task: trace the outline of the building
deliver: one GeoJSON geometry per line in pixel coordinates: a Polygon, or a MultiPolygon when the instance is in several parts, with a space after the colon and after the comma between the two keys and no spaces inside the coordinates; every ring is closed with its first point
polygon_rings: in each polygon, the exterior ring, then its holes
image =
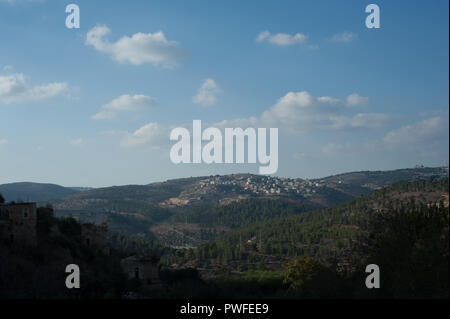
{"type": "Polygon", "coordinates": [[[158,259],[155,257],[145,257],[131,256],[121,260],[121,264],[123,269],[130,279],[136,279],[140,281],[143,285],[150,286],[154,286],[161,285],[161,282],[159,274],[158,259]]]}
{"type": "Polygon", "coordinates": [[[10,203],[8,204],[0,204],[0,239],[5,240],[11,243],[22,243],[34,246],[37,245],[37,232],[36,228],[37,224],[37,216],[36,203],[10,203]]]}
{"type": "Polygon", "coordinates": [[[89,224],[81,224],[81,239],[82,243],[88,246],[92,249],[103,253],[104,254],[109,255],[110,252],[108,240],[108,228],[106,223],[102,223],[101,225],[97,225],[88,223],[89,224]]]}

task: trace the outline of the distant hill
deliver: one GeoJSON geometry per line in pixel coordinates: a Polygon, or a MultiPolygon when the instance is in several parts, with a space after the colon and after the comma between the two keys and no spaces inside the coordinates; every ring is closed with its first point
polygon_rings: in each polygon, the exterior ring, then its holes
{"type": "Polygon", "coordinates": [[[310,180],[282,178],[248,174],[219,175],[178,179],[144,185],[129,185],[98,188],[75,193],[68,197],[55,203],[57,209],[66,210],[122,210],[122,204],[132,205],[136,210],[140,207],[157,206],[165,208],[178,210],[201,206],[224,205],[234,201],[244,200],[248,198],[281,198],[301,201],[302,203],[307,200],[324,207],[344,202],[383,187],[401,182],[408,182],[433,178],[448,177],[448,168],[439,167],[437,168],[426,168],[404,169],[388,171],[368,171],[347,173],[323,178],[310,180]]]}
{"type": "Polygon", "coordinates": [[[150,237],[159,239],[170,245],[195,244],[213,238],[216,232],[223,232],[238,225],[246,224],[280,216],[275,201],[282,201],[281,205],[290,206],[288,215],[333,206],[372,192],[383,187],[397,183],[448,177],[448,169],[441,167],[436,168],[418,168],[387,171],[371,171],[347,173],[318,179],[309,180],[284,178],[247,174],[218,175],[177,179],[145,185],[129,185],[98,188],[75,193],[52,201],[57,215],[71,215],[83,220],[93,222],[108,221],[112,230],[125,232],[129,234],[148,233],[150,237]],[[254,200],[270,201],[262,205],[254,200]]]}
{"type": "Polygon", "coordinates": [[[322,183],[330,187],[355,197],[365,194],[377,189],[387,186],[402,182],[410,182],[427,179],[449,177],[449,172],[448,167],[420,167],[418,168],[411,168],[386,171],[364,171],[345,173],[313,180],[316,182],[322,183]]]}
{"type": "Polygon", "coordinates": [[[94,188],[90,187],[68,187],[68,188],[73,190],[77,192],[88,191],[86,190],[91,190],[94,188]]]}
{"type": "Polygon", "coordinates": [[[79,190],[72,188],[64,187],[59,185],[53,184],[48,184],[25,182],[14,183],[4,184],[0,185],[0,193],[2,194],[6,201],[21,201],[46,202],[54,200],[68,196],[73,194],[79,192],[79,190]]]}

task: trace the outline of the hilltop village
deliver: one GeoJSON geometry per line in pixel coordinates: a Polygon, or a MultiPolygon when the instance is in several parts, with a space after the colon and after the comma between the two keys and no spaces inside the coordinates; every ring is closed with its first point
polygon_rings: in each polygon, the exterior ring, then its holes
{"type": "Polygon", "coordinates": [[[207,188],[210,185],[225,185],[235,187],[239,187],[244,191],[255,195],[286,194],[304,194],[315,193],[315,188],[323,185],[319,182],[314,182],[300,179],[280,178],[265,176],[259,176],[253,175],[246,177],[245,175],[241,176],[227,175],[229,176],[218,176],[200,181],[199,185],[201,189],[207,188]]]}
{"type": "MultiPolygon", "coordinates": [[[[160,203],[160,207],[169,208],[183,207],[207,202],[219,204],[227,204],[233,201],[238,201],[253,197],[282,198],[287,198],[295,200],[309,200],[336,192],[340,193],[347,199],[346,195],[357,196],[374,191],[390,184],[389,180],[383,177],[383,172],[356,172],[349,174],[345,174],[316,179],[309,179],[278,177],[261,175],[247,174],[214,175],[200,178],[193,182],[175,197],[170,198],[160,203]],[[368,174],[372,174],[372,178],[368,178],[368,174]]],[[[416,174],[414,180],[432,178],[438,175],[448,175],[448,166],[438,170],[429,171],[421,165],[417,165],[412,171],[416,174]]]]}
{"type": "Polygon", "coordinates": [[[300,179],[282,178],[258,175],[242,174],[231,174],[222,176],[218,175],[205,178],[200,180],[184,191],[177,197],[171,198],[160,204],[163,207],[173,207],[189,205],[199,201],[206,200],[213,194],[220,192],[222,198],[218,199],[218,203],[222,204],[226,204],[232,201],[241,200],[252,197],[280,196],[298,198],[298,197],[307,198],[313,196],[319,188],[325,186],[325,183],[318,181],[313,181],[300,179]]]}

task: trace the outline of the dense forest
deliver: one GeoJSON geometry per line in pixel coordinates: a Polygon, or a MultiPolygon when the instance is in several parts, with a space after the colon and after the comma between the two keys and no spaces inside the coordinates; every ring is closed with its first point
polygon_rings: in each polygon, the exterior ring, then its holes
{"type": "Polygon", "coordinates": [[[338,278],[344,274],[355,276],[362,276],[361,271],[363,262],[380,264],[389,272],[385,279],[392,287],[384,291],[386,296],[433,296],[448,293],[448,203],[444,204],[440,195],[449,191],[448,179],[441,179],[398,184],[383,189],[344,204],[322,210],[273,219],[233,230],[220,236],[216,240],[194,249],[177,250],[162,259],[167,264],[187,265],[201,269],[215,269],[217,274],[230,272],[237,274],[251,270],[284,271],[283,266],[298,258],[311,258],[333,272],[338,278]],[[406,281],[417,276],[417,286],[406,281]],[[428,287],[421,287],[428,282],[434,282],[428,287]],[[411,289],[401,289],[402,285],[411,289]]]}
{"type": "Polygon", "coordinates": [[[236,228],[262,221],[266,221],[278,217],[285,217],[307,211],[312,209],[311,205],[307,206],[281,199],[276,200],[272,199],[256,199],[254,198],[231,203],[227,205],[211,207],[198,207],[187,210],[181,214],[177,214],[172,217],[170,221],[179,221],[183,222],[186,220],[190,223],[197,223],[203,226],[209,226],[213,227],[220,226],[225,226],[231,228],[236,228]]]}

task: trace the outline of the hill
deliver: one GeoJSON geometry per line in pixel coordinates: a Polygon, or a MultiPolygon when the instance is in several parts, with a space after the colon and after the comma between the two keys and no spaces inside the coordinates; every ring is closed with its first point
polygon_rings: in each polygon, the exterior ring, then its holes
{"type": "Polygon", "coordinates": [[[401,182],[411,182],[419,180],[426,180],[432,178],[439,178],[448,177],[449,172],[447,167],[438,167],[434,168],[428,167],[419,167],[417,168],[400,169],[388,171],[363,171],[340,174],[314,180],[316,182],[322,183],[337,190],[355,197],[365,194],[367,194],[374,190],[401,182]]]}
{"type": "Polygon", "coordinates": [[[387,171],[367,172],[354,172],[311,180],[284,178],[246,174],[219,175],[178,179],[144,185],[130,185],[98,188],[76,193],[52,202],[58,216],[74,216],[86,222],[99,222],[107,220],[112,230],[132,234],[143,233],[170,246],[196,246],[214,238],[218,234],[237,227],[278,217],[296,214],[340,204],[388,185],[404,181],[406,182],[434,178],[448,177],[448,170],[444,168],[418,168],[387,171]],[[277,206],[285,206],[290,208],[282,211],[277,206]]]}
{"type": "Polygon", "coordinates": [[[326,262],[335,259],[342,263],[348,262],[347,258],[357,259],[357,247],[367,236],[373,216],[396,211],[408,211],[414,208],[424,214],[433,204],[448,212],[449,190],[449,179],[444,179],[401,183],[378,190],[369,195],[365,195],[346,203],[316,211],[276,218],[232,230],[219,236],[214,240],[202,245],[195,249],[180,250],[168,257],[166,263],[177,267],[194,266],[206,272],[214,272],[226,267],[230,269],[241,270],[256,268],[261,264],[276,269],[280,269],[282,264],[298,256],[310,256],[326,262]]]}
{"type": "Polygon", "coordinates": [[[0,193],[2,194],[6,201],[18,201],[47,202],[51,201],[71,195],[80,191],[76,188],[69,188],[54,184],[33,183],[29,182],[19,182],[17,183],[12,183],[4,184],[0,185],[0,193]]]}

